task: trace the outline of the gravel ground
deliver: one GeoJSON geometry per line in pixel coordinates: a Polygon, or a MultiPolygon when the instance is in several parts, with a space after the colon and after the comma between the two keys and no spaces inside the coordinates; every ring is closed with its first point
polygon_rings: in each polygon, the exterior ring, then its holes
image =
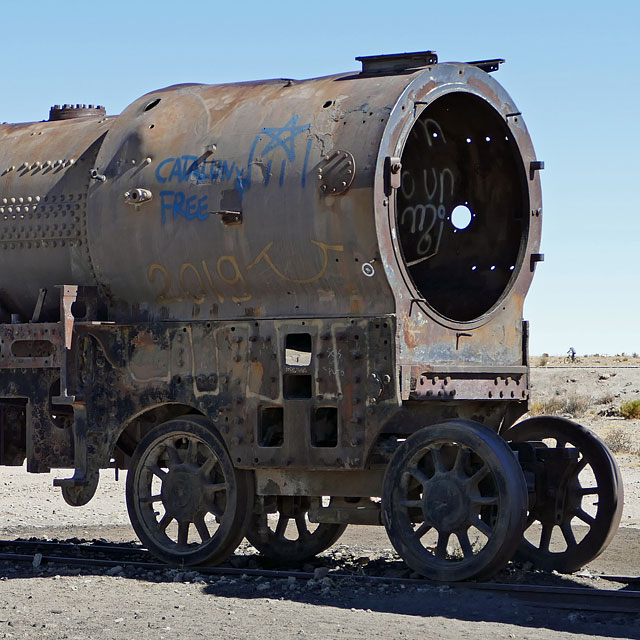
{"type": "MultiPolygon", "coordinates": [[[[0,562],[0,637],[15,638],[87,639],[174,638],[263,638],[267,637],[346,638],[527,638],[534,639],[587,637],[640,638],[640,615],[583,613],[529,605],[509,596],[485,594],[445,587],[388,585],[336,580],[330,576],[333,570],[404,577],[411,574],[393,552],[382,527],[350,527],[338,543],[305,569],[313,571],[321,568],[314,580],[211,577],[176,570],[142,571],[69,568],[0,562]]],[[[527,571],[512,564],[496,578],[500,581],[545,583],[606,588],[621,587],[598,578],[601,573],[640,575],[640,423],[598,414],[640,394],[640,368],[607,369],[608,379],[599,367],[573,368],[569,370],[540,367],[532,371],[534,401],[579,394],[593,398],[585,415],[577,419],[606,439],[613,432],[624,447],[616,454],[625,480],[626,499],[622,527],[608,550],[577,575],[569,577],[527,571]],[[608,403],[593,401],[606,396],[608,403]]],[[[36,536],[40,539],[99,539],[122,542],[136,539],[127,519],[124,497],[124,473],[116,483],[112,472],[103,474],[97,496],[86,508],[68,507],[51,484],[53,475],[64,476],[66,472],[42,475],[27,474],[24,469],[0,468],[1,538],[36,536]]],[[[262,561],[246,542],[230,561],[236,567],[259,567],[262,561]]]]}

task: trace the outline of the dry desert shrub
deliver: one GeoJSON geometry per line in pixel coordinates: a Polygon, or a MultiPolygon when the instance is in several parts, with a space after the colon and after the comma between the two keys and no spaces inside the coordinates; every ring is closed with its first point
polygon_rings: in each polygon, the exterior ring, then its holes
{"type": "Polygon", "coordinates": [[[542,415],[545,414],[545,402],[536,401],[531,403],[529,407],[529,414],[532,416],[542,415]]]}
{"type": "Polygon", "coordinates": [[[612,391],[607,391],[595,402],[598,404],[610,404],[614,401],[615,397],[615,396],[612,391]]]}
{"type": "Polygon", "coordinates": [[[640,400],[636,399],[623,403],[620,408],[620,413],[624,418],[629,419],[636,419],[640,418],[640,400]]]}
{"type": "Polygon", "coordinates": [[[584,416],[587,412],[592,404],[592,399],[586,396],[576,394],[572,394],[565,397],[555,396],[545,401],[540,401],[532,402],[529,409],[529,412],[531,416],[544,415],[570,414],[575,417],[584,416]]]}
{"type": "Polygon", "coordinates": [[[574,416],[584,416],[588,411],[590,407],[593,403],[591,398],[586,396],[576,394],[572,394],[565,399],[564,412],[572,414],[574,416]]]}
{"type": "Polygon", "coordinates": [[[613,453],[633,453],[632,443],[630,435],[621,428],[617,427],[608,432],[602,440],[613,453]]]}
{"type": "Polygon", "coordinates": [[[548,363],[549,358],[549,354],[545,353],[544,353],[539,357],[538,362],[538,366],[543,367],[547,365],[548,363]]]}

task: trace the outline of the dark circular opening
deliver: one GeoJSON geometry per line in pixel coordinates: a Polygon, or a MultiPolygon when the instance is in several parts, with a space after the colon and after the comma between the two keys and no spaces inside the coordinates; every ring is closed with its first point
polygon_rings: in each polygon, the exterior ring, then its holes
{"type": "Polygon", "coordinates": [[[79,300],[72,303],[71,308],[71,312],[74,318],[79,319],[85,318],[87,314],[87,307],[85,301],[79,300]]]}
{"type": "Polygon", "coordinates": [[[521,248],[525,246],[528,229],[528,195],[523,164],[517,147],[502,116],[483,99],[463,92],[455,92],[438,99],[426,108],[412,128],[402,154],[402,181],[397,193],[397,226],[402,256],[413,283],[422,298],[439,314],[454,321],[464,322],[476,319],[487,313],[500,299],[517,275],[521,248]]]}
{"type": "Polygon", "coordinates": [[[144,109],[145,112],[148,112],[159,104],[161,100],[160,98],[156,98],[147,104],[144,109]]]}

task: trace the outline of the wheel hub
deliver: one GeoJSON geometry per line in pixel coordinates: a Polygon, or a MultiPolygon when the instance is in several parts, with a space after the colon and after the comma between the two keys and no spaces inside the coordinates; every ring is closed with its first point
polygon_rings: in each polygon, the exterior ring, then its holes
{"type": "Polygon", "coordinates": [[[164,480],[162,486],[162,500],[167,512],[179,521],[192,520],[194,516],[200,509],[202,497],[202,487],[197,472],[185,470],[175,470],[168,474],[164,480]]]}
{"type": "Polygon", "coordinates": [[[427,485],[423,493],[423,512],[425,521],[439,531],[450,532],[460,528],[468,521],[469,511],[469,500],[463,488],[452,477],[446,477],[452,474],[447,474],[442,477],[434,477],[427,485]]]}

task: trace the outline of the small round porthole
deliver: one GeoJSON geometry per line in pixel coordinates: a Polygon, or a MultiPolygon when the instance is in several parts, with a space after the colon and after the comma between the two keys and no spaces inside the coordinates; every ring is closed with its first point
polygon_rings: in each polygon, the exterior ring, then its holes
{"type": "Polygon", "coordinates": [[[156,98],[147,104],[144,109],[144,112],[148,112],[159,104],[161,100],[160,98],[156,98]]]}

